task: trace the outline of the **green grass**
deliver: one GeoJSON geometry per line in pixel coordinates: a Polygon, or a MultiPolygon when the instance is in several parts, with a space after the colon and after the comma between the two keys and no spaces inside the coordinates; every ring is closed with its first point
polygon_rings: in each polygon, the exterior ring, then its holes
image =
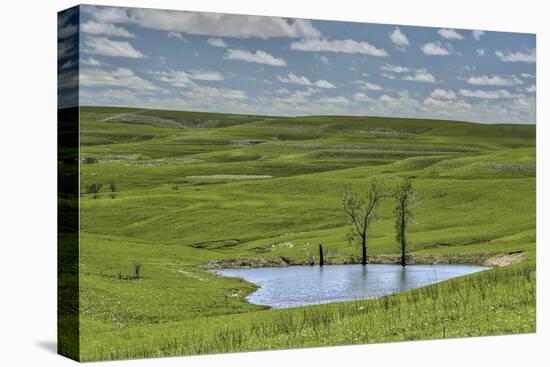
{"type": "MultiPolygon", "coordinates": [[[[98,164],[81,164],[81,359],[86,360],[220,352],[525,332],[535,331],[534,275],[535,243],[535,126],[515,125],[488,125],[451,121],[333,116],[287,118],[150,110],[86,107],[81,109],[81,157],[98,158],[98,164]],[[375,176],[391,189],[400,177],[410,177],[420,200],[409,235],[413,255],[443,261],[482,262],[485,258],[523,250],[525,262],[382,299],[271,311],[243,300],[256,287],[238,279],[217,277],[203,269],[208,262],[226,259],[284,256],[297,263],[305,263],[307,250],[314,253],[321,242],[328,262],[344,262],[359,258],[359,248],[345,240],[350,227],[339,201],[343,186],[350,183],[359,190],[368,178],[375,176]],[[135,262],[142,263],[142,278],[133,280],[118,277],[132,273],[135,262]],[[99,196],[85,193],[85,186],[94,183],[103,184],[99,196]],[[207,178],[211,175],[238,175],[224,178],[207,178]],[[116,193],[109,192],[110,182],[116,183],[116,193]],[[265,175],[271,178],[254,178],[250,175],[265,175]]],[[[385,200],[370,234],[368,249],[370,257],[398,254],[393,231],[392,201],[385,200]]]]}

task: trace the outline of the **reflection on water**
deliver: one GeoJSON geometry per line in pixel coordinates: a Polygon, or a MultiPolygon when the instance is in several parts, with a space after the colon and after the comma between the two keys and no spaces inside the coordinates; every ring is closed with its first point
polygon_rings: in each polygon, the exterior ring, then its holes
{"type": "Polygon", "coordinates": [[[260,286],[258,290],[247,297],[248,301],[255,304],[281,308],[332,302],[373,298],[395,293],[488,269],[480,266],[448,265],[409,265],[405,267],[398,265],[383,265],[371,264],[366,266],[358,265],[335,265],[322,267],[316,266],[296,266],[276,268],[234,269],[223,269],[215,271],[222,275],[242,278],[260,286]]]}

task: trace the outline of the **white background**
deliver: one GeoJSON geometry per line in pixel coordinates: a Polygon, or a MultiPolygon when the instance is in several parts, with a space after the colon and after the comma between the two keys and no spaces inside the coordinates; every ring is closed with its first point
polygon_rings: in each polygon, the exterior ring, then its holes
{"type": "MultiPolygon", "coordinates": [[[[55,354],[56,326],[56,23],[56,12],[78,3],[74,1],[48,0],[35,2],[10,0],[1,2],[0,21],[1,104],[0,114],[0,366],[68,366],[76,363],[55,354]]],[[[381,365],[386,366],[537,366],[548,365],[549,325],[548,278],[549,252],[546,242],[549,238],[548,191],[548,148],[542,144],[550,138],[547,122],[549,107],[540,101],[549,101],[550,29],[545,1],[465,0],[455,1],[395,0],[379,1],[338,0],[329,2],[299,0],[195,0],[96,1],[102,4],[311,18],[537,33],[537,188],[538,313],[536,334],[530,335],[493,337],[280,351],[96,363],[97,366],[299,366],[381,365]]]]}

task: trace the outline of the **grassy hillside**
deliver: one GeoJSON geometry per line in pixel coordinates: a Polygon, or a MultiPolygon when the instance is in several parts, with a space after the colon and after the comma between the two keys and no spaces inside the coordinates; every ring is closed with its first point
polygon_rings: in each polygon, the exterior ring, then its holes
{"type": "MultiPolygon", "coordinates": [[[[82,356],[83,360],[307,346],[534,331],[535,187],[535,126],[516,125],[489,125],[450,121],[364,117],[315,116],[291,118],[131,109],[87,107],[81,109],[81,262],[82,356]],[[484,262],[502,259],[524,260],[521,264],[378,300],[284,310],[267,310],[243,301],[255,286],[240,280],[216,276],[206,271],[203,266],[221,261],[267,259],[306,263],[308,253],[315,254],[319,242],[325,249],[325,260],[330,263],[358,262],[360,247],[345,240],[350,226],[341,208],[340,196],[346,183],[360,190],[373,175],[392,188],[400,177],[411,178],[420,201],[409,236],[414,262],[484,262]],[[127,280],[136,263],[142,264],[141,279],[127,280]],[[213,329],[213,325],[223,325],[222,331],[213,329]],[[418,310],[421,318],[409,317],[418,310]]],[[[384,201],[368,242],[369,255],[381,261],[398,253],[393,227],[392,201],[384,201]]]]}

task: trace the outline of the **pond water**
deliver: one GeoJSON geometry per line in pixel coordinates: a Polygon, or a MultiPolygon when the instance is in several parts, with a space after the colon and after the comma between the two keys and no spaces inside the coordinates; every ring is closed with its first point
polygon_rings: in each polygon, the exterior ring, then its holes
{"type": "Polygon", "coordinates": [[[280,308],[344,301],[374,298],[424,286],[457,277],[489,269],[481,266],[453,265],[409,265],[404,267],[400,265],[388,265],[370,264],[366,266],[356,265],[304,266],[274,267],[242,269],[218,269],[215,273],[228,276],[241,278],[258,285],[259,289],[246,298],[250,303],[280,308]]]}

